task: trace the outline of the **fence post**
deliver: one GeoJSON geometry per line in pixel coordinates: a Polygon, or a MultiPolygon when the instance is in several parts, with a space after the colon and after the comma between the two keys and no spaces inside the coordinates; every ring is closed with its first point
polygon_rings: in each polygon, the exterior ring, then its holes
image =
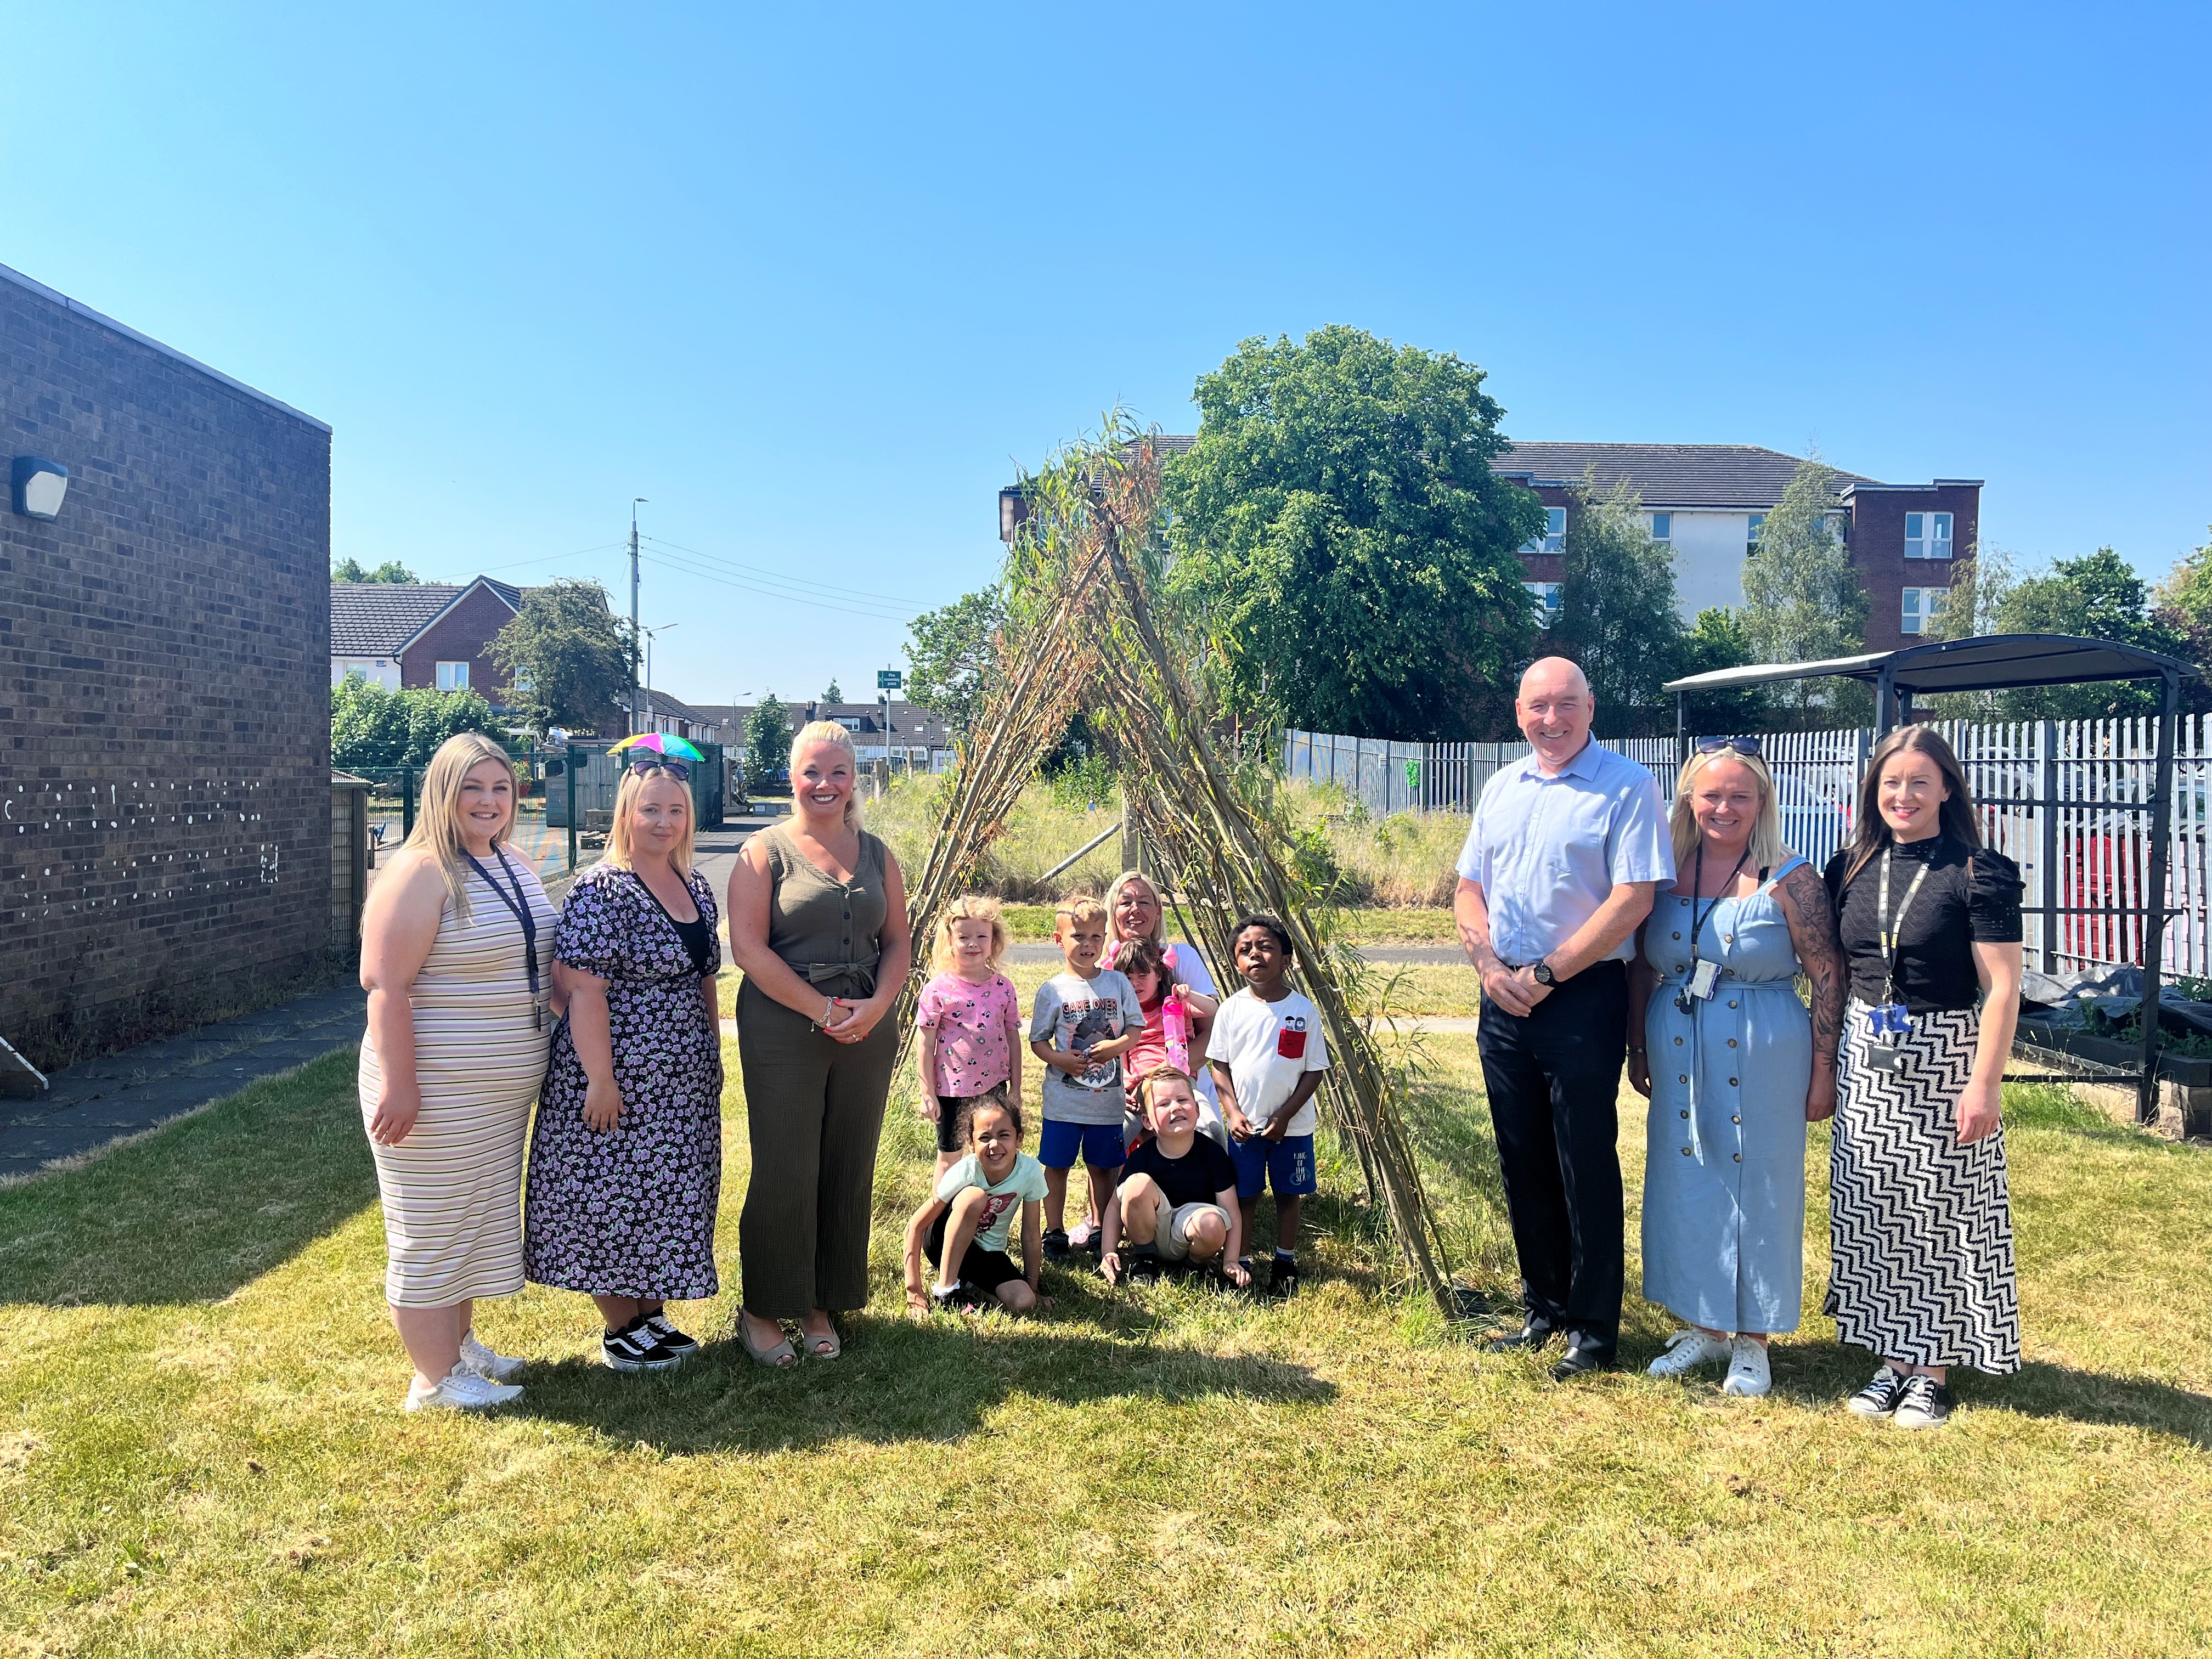
{"type": "Polygon", "coordinates": [[[2041,923],[2042,934],[2041,971],[2054,975],[2058,971],[2057,960],[2059,873],[2057,821],[2059,724],[2051,719],[2039,721],[2040,750],[2037,792],[2042,803],[2039,854],[2042,874],[2041,923]]]}
{"type": "Polygon", "coordinates": [[[402,768],[403,816],[403,840],[410,836],[416,815],[415,769],[412,766],[402,768]]]}
{"type": "Polygon", "coordinates": [[[567,811],[567,865],[569,873],[573,876],[577,864],[578,842],[576,779],[577,751],[572,740],[567,746],[564,772],[567,811]]]}

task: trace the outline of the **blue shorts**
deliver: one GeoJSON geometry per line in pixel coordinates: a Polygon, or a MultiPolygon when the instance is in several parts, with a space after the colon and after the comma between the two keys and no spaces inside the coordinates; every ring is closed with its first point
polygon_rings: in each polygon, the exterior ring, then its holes
{"type": "Polygon", "coordinates": [[[1126,1158],[1122,1123],[1086,1124],[1047,1118],[1042,1124],[1037,1159],[1045,1169],[1070,1170],[1078,1160],[1095,1167],[1107,1170],[1120,1169],[1126,1158]]]}
{"type": "Polygon", "coordinates": [[[1310,1194],[1317,1192],[1313,1135],[1285,1136],[1276,1141],[1257,1134],[1243,1139],[1230,1138],[1230,1152],[1237,1171],[1237,1192],[1241,1198],[1256,1198],[1271,1186],[1278,1198],[1310,1194]]]}

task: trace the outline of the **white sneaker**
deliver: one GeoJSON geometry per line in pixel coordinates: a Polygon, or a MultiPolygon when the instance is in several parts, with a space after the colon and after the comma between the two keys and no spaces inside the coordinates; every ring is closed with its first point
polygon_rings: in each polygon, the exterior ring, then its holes
{"type": "Polygon", "coordinates": [[[1732,1352],[1729,1342],[1711,1338],[1694,1329],[1686,1329],[1676,1332],[1669,1340],[1669,1351],[1653,1361],[1647,1370],[1650,1375],[1665,1377],[1682,1377],[1702,1365],[1728,1363],[1732,1352]]]}
{"type": "Polygon", "coordinates": [[[522,1396],[522,1388],[493,1382],[470,1369],[465,1361],[459,1361],[449,1374],[431,1389],[422,1389],[418,1382],[410,1383],[404,1408],[411,1413],[430,1408],[480,1410],[507,1403],[522,1396]]]}
{"type": "Polygon", "coordinates": [[[526,1363],[522,1358],[500,1355],[481,1342],[472,1329],[464,1336],[459,1356],[461,1364],[483,1379],[496,1383],[505,1383],[520,1374],[526,1363]]]}
{"type": "Polygon", "coordinates": [[[1083,1249],[1088,1247],[1098,1235],[1098,1231],[1086,1216],[1086,1218],[1067,1232],[1069,1249],[1083,1249]]]}
{"type": "Polygon", "coordinates": [[[1771,1379],[1767,1347],[1749,1336],[1739,1334],[1733,1340],[1729,1370],[1721,1391],[1725,1395],[1739,1396],[1764,1396],[1771,1391],[1771,1379]]]}

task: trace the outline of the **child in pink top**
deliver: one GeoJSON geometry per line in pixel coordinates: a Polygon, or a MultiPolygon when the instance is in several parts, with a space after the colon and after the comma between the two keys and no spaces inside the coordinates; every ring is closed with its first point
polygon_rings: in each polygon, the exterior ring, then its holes
{"type": "Polygon", "coordinates": [[[919,1115],[936,1126],[937,1174],[941,1178],[963,1155],[960,1121],[963,1110],[983,1097],[1019,1101],[1023,1022],[1017,992],[998,969],[1008,941],[997,900],[971,894],[952,901],[939,921],[931,961],[933,975],[917,1001],[919,1115]]]}

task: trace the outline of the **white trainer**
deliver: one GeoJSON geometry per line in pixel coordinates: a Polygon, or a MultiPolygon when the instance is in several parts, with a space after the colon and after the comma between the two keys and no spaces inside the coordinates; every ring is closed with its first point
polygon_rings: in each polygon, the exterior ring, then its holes
{"type": "Polygon", "coordinates": [[[418,1382],[410,1384],[404,1407],[410,1413],[429,1409],[480,1410],[507,1403],[522,1396],[521,1387],[500,1384],[488,1380],[469,1368],[465,1361],[458,1361],[451,1372],[431,1389],[422,1389],[418,1382]]]}
{"type": "Polygon", "coordinates": [[[1764,1396],[1771,1390],[1771,1374],[1766,1346],[1749,1336],[1739,1334],[1733,1340],[1729,1370],[1721,1391],[1725,1395],[1739,1396],[1764,1396]]]}
{"type": "Polygon", "coordinates": [[[482,1343],[471,1328],[464,1337],[459,1353],[460,1362],[480,1377],[495,1383],[506,1383],[523,1371],[526,1363],[523,1358],[501,1355],[482,1343]]]}
{"type": "Polygon", "coordinates": [[[1711,1338],[1695,1329],[1686,1329],[1676,1332],[1669,1340],[1669,1351],[1653,1361],[1648,1368],[1649,1375],[1665,1377],[1680,1377],[1704,1365],[1724,1364],[1729,1360],[1732,1350],[1729,1341],[1711,1338]]]}

